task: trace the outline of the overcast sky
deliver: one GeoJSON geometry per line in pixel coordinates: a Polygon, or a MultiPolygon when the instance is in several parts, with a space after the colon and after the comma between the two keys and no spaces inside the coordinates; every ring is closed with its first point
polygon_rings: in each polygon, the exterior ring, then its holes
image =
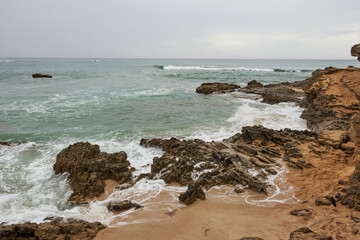
{"type": "Polygon", "coordinates": [[[72,57],[151,58],[208,58],[305,59],[351,59],[350,52],[351,46],[360,42],[360,0],[126,0],[0,0],[0,57],[72,57]]]}

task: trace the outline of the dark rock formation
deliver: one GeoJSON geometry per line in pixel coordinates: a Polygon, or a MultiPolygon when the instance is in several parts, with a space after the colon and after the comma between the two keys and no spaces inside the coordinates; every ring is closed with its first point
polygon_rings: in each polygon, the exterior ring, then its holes
{"type": "Polygon", "coordinates": [[[10,143],[6,142],[0,142],[0,145],[5,146],[10,146],[10,143]]]}
{"type": "Polygon", "coordinates": [[[39,224],[27,222],[22,224],[14,224],[10,225],[0,224],[0,239],[7,239],[11,240],[20,239],[27,240],[50,239],[75,239],[82,240],[93,239],[98,231],[106,227],[98,222],[90,223],[82,220],[68,219],[67,221],[63,221],[62,218],[49,218],[50,222],[41,223],[39,224]]]}
{"type": "Polygon", "coordinates": [[[184,204],[189,205],[195,202],[197,198],[203,200],[205,200],[205,193],[201,187],[197,182],[191,182],[188,186],[187,190],[179,195],[179,200],[184,203],[184,204]]]}
{"type": "Polygon", "coordinates": [[[136,203],[134,203],[128,200],[126,200],[124,201],[112,202],[108,203],[107,207],[109,211],[113,212],[117,212],[125,210],[132,208],[137,208],[135,209],[142,208],[143,206],[136,203]]]}
{"type": "Polygon", "coordinates": [[[56,175],[57,174],[68,172],[70,173],[68,179],[73,192],[68,201],[70,204],[76,204],[87,203],[90,199],[98,196],[104,192],[105,183],[104,181],[109,179],[119,182],[119,184],[128,183],[132,183],[132,175],[129,162],[127,160],[127,154],[124,152],[120,152],[111,154],[103,152],[100,152],[99,145],[93,145],[87,142],[79,142],[69,146],[58,154],[56,158],[56,162],[53,167],[56,175]]]}
{"type": "Polygon", "coordinates": [[[302,209],[297,209],[290,212],[291,215],[298,216],[311,216],[312,214],[312,209],[308,209],[304,208],[302,209]]]}
{"type": "Polygon", "coordinates": [[[290,236],[289,240],[330,240],[334,239],[330,236],[326,236],[318,234],[306,227],[302,227],[294,231],[290,234],[290,236]]]}
{"type": "Polygon", "coordinates": [[[351,56],[358,57],[358,61],[360,61],[360,44],[358,44],[354,45],[351,49],[351,56]]]}
{"type": "Polygon", "coordinates": [[[233,91],[236,89],[240,88],[240,86],[234,84],[222,83],[217,82],[213,83],[204,83],[199,87],[196,90],[197,93],[209,94],[212,93],[224,93],[233,91]]]}
{"type": "Polygon", "coordinates": [[[315,204],[318,206],[327,205],[331,205],[331,203],[328,198],[324,197],[317,197],[315,200],[315,204]]]}
{"type": "Polygon", "coordinates": [[[263,84],[260,83],[255,80],[253,80],[249,82],[248,81],[246,89],[252,89],[256,88],[254,89],[259,89],[264,87],[263,84]]]}
{"type": "Polygon", "coordinates": [[[50,75],[45,75],[40,73],[36,73],[31,75],[33,76],[31,77],[36,78],[52,78],[52,76],[50,75]]]}

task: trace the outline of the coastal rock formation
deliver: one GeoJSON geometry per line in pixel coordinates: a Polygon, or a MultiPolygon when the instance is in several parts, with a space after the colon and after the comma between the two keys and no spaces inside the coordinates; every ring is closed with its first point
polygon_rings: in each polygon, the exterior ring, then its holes
{"type": "Polygon", "coordinates": [[[314,232],[310,229],[306,227],[302,227],[294,231],[290,234],[290,236],[289,240],[332,240],[333,238],[331,236],[321,235],[314,232]]]}
{"type": "Polygon", "coordinates": [[[360,112],[360,86],[359,82],[360,76],[360,69],[351,67],[344,69],[331,68],[330,67],[323,70],[317,70],[313,72],[312,77],[308,79],[308,83],[305,90],[305,98],[302,105],[305,108],[301,116],[303,118],[307,120],[308,127],[313,130],[319,132],[325,130],[347,130],[349,127],[349,120],[354,114],[360,112]]]}
{"type": "Polygon", "coordinates": [[[256,94],[261,95],[263,103],[276,104],[282,102],[293,102],[300,103],[302,98],[304,97],[304,88],[307,82],[303,81],[300,81],[292,83],[284,83],[264,85],[260,83],[255,80],[251,80],[244,89],[237,85],[224,83],[204,83],[199,87],[196,90],[197,93],[202,93],[206,94],[213,93],[223,93],[236,90],[240,92],[256,94]]]}
{"type": "Polygon", "coordinates": [[[124,200],[126,201],[112,202],[108,203],[107,207],[109,211],[113,212],[117,212],[130,209],[131,208],[136,208],[136,209],[144,207],[142,205],[135,203],[132,202],[128,200],[124,200]]]}
{"type": "Polygon", "coordinates": [[[123,151],[111,154],[103,152],[101,152],[98,145],[93,145],[87,142],[79,142],[69,146],[58,154],[56,158],[56,162],[53,167],[56,174],[59,174],[69,172],[68,180],[73,191],[72,195],[69,197],[68,202],[72,204],[83,204],[98,196],[104,192],[105,182],[108,179],[116,181],[120,184],[132,182],[132,175],[129,162],[127,160],[127,154],[123,151]]]}
{"type": "Polygon", "coordinates": [[[0,142],[0,145],[5,146],[10,146],[10,143],[6,142],[0,142]]]}
{"type": "Polygon", "coordinates": [[[199,87],[196,90],[197,93],[207,94],[214,93],[224,93],[233,91],[236,89],[240,88],[240,86],[234,84],[222,83],[217,82],[213,83],[204,83],[199,87]]]}
{"type": "MultiPolygon", "coordinates": [[[[147,177],[152,178],[158,176],[167,183],[171,183],[175,182],[184,186],[189,184],[194,181],[207,189],[213,186],[216,186],[229,184],[235,186],[239,185],[255,191],[262,193],[267,193],[270,187],[266,180],[268,176],[276,174],[280,159],[284,156],[284,160],[288,162],[288,165],[297,169],[309,168],[313,166],[302,152],[304,148],[300,148],[301,145],[309,142],[313,143],[312,148],[315,149],[319,144],[317,140],[317,134],[309,131],[299,131],[287,129],[283,130],[274,130],[265,128],[261,126],[253,126],[251,127],[243,127],[242,132],[220,142],[206,142],[200,139],[188,140],[183,140],[175,138],[167,139],[141,139],[140,145],[147,147],[158,147],[166,152],[160,157],[155,157],[151,166],[151,174],[147,177]]],[[[305,148],[308,152],[313,149],[305,148]]]]}
{"type": "Polygon", "coordinates": [[[179,199],[182,202],[187,205],[189,205],[195,202],[197,198],[203,200],[205,200],[205,194],[200,185],[196,182],[191,182],[188,186],[187,190],[183,193],[180,194],[179,199]]]}
{"type": "Polygon", "coordinates": [[[31,77],[36,78],[52,78],[52,76],[50,75],[43,74],[39,73],[35,73],[31,75],[33,76],[31,77]]]}
{"type": "Polygon", "coordinates": [[[49,218],[44,220],[50,220],[50,222],[46,222],[38,224],[34,223],[27,222],[22,224],[16,224],[8,225],[0,224],[0,239],[24,239],[28,240],[49,239],[64,239],[85,240],[89,240],[94,238],[98,231],[106,227],[97,221],[92,223],[81,220],[69,219],[65,221],[61,218],[49,218]]]}
{"type": "Polygon", "coordinates": [[[358,57],[358,61],[360,61],[360,44],[358,44],[354,45],[351,49],[351,56],[358,57]]]}

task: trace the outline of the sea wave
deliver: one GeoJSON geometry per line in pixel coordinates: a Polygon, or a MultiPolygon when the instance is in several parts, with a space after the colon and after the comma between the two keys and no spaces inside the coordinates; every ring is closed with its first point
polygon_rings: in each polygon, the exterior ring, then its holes
{"type": "Polygon", "coordinates": [[[289,69],[269,68],[259,68],[239,67],[228,67],[208,66],[185,66],[165,65],[154,65],[154,67],[159,69],[166,70],[193,70],[214,71],[244,71],[265,72],[299,72],[297,73],[304,72],[310,72],[313,70],[303,69],[289,69]]]}
{"type": "Polygon", "coordinates": [[[7,63],[16,62],[16,60],[10,60],[4,59],[0,59],[0,63],[7,63]]]}

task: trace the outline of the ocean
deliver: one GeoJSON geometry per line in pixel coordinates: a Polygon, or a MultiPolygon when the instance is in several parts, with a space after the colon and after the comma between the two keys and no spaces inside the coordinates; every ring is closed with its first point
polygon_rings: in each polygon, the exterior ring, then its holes
{"type": "MultiPolygon", "coordinates": [[[[132,166],[136,168],[134,175],[149,172],[153,157],[162,155],[162,151],[158,149],[144,148],[139,145],[140,138],[167,137],[200,138],[206,140],[220,140],[231,136],[240,131],[243,126],[260,124],[266,127],[276,129],[290,128],[300,130],[306,129],[306,121],[300,118],[302,109],[292,103],[282,103],[274,105],[263,104],[254,96],[247,97],[239,93],[202,95],[195,92],[196,88],[205,82],[222,82],[238,84],[243,87],[250,81],[254,79],[264,84],[299,81],[310,77],[313,70],[330,66],[343,68],[349,65],[360,67],[359,62],[352,60],[201,60],[179,59],[55,59],[33,58],[1,58],[0,63],[0,141],[12,142],[13,146],[0,146],[0,222],[13,223],[21,223],[27,221],[40,222],[47,216],[71,217],[110,224],[115,215],[107,212],[106,201],[92,203],[88,206],[69,207],[65,202],[72,192],[66,181],[67,175],[55,175],[52,168],[58,153],[69,145],[79,141],[88,141],[93,144],[98,144],[102,151],[110,152],[125,151],[132,166]],[[33,79],[31,74],[38,73],[51,74],[54,78],[45,78],[33,79]]],[[[132,199],[142,204],[162,191],[180,192],[181,188],[165,186],[162,180],[141,181],[131,188],[116,194],[117,198],[132,199]]],[[[120,216],[126,218],[127,211],[120,216]]]]}

